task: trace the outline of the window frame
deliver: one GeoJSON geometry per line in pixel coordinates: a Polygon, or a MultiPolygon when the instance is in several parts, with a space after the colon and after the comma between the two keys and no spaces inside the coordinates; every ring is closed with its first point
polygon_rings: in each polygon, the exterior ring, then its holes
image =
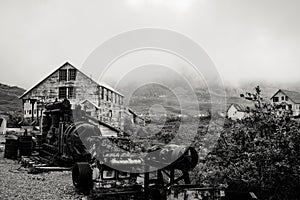
{"type": "Polygon", "coordinates": [[[111,102],[112,102],[112,91],[110,90],[108,90],[108,101],[111,102]]]}
{"type": "Polygon", "coordinates": [[[67,87],[59,87],[58,95],[58,99],[67,99],[68,95],[67,87]],[[61,97],[61,92],[63,88],[65,91],[65,97],[61,97]]]}
{"type": "Polygon", "coordinates": [[[276,103],[274,102],[279,102],[279,97],[273,97],[273,102],[276,103]]]}
{"type": "Polygon", "coordinates": [[[68,99],[72,99],[76,98],[75,87],[67,87],[67,95],[68,99]],[[70,91],[74,91],[72,93],[72,95],[70,91]]]}
{"type": "Polygon", "coordinates": [[[60,69],[59,72],[59,81],[67,81],[68,80],[68,76],[67,78],[68,74],[67,76],[68,73],[68,70],[66,69],[60,69]],[[64,76],[62,74],[64,71],[65,75],[64,76]],[[63,77],[65,78],[63,80],[62,76],[63,77]]]}
{"type": "Polygon", "coordinates": [[[123,105],[123,98],[124,97],[120,96],[120,105],[123,105]]]}
{"type": "Polygon", "coordinates": [[[105,87],[104,89],[104,100],[107,101],[108,101],[108,91],[105,87]]]}
{"type": "Polygon", "coordinates": [[[68,69],[68,81],[75,81],[76,80],[77,70],[75,69],[68,69]],[[74,72],[74,74],[71,74],[71,72],[74,72]]]}
{"type": "Polygon", "coordinates": [[[101,178],[104,180],[111,180],[116,178],[116,171],[114,170],[103,170],[101,173],[101,178]],[[111,172],[111,176],[110,174],[111,172]]]}

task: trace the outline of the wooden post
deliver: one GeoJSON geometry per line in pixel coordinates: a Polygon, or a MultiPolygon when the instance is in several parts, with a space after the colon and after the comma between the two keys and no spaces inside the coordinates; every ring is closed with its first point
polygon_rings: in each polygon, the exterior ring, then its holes
{"type": "Polygon", "coordinates": [[[164,182],[163,175],[161,170],[158,170],[157,173],[157,178],[160,184],[164,184],[164,182]]]}
{"type": "Polygon", "coordinates": [[[34,105],[36,101],[35,99],[30,99],[30,102],[32,106],[32,110],[31,117],[32,123],[34,120],[34,105]]]}
{"type": "Polygon", "coordinates": [[[150,169],[148,165],[145,166],[144,182],[144,198],[145,200],[149,200],[149,176],[150,178],[149,173],[149,169],[150,169]]]}
{"type": "Polygon", "coordinates": [[[183,173],[185,184],[190,184],[189,172],[187,171],[183,171],[183,173]]]}
{"type": "Polygon", "coordinates": [[[175,180],[175,170],[173,167],[170,171],[170,184],[173,184],[175,180]]]}
{"type": "Polygon", "coordinates": [[[39,105],[37,101],[36,117],[37,121],[37,125],[39,125],[39,120],[40,122],[39,117],[39,105]]]}

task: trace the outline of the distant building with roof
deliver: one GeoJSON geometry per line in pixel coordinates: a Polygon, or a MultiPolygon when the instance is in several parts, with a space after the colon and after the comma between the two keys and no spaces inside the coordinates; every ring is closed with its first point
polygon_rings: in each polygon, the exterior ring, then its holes
{"type": "Polygon", "coordinates": [[[276,105],[281,105],[285,106],[285,109],[291,111],[293,116],[299,116],[300,114],[300,93],[295,91],[292,91],[280,89],[271,97],[271,101],[276,105]]]}
{"type": "Polygon", "coordinates": [[[51,103],[55,101],[59,101],[64,99],[68,99],[72,105],[72,109],[74,109],[76,105],[80,105],[87,113],[94,117],[115,127],[121,127],[124,109],[123,102],[124,97],[122,94],[111,87],[105,84],[97,82],[67,62],[55,70],[23,94],[19,98],[23,100],[23,104],[24,120],[30,122],[39,121],[43,113],[44,107],[47,103],[51,103]]]}
{"type": "Polygon", "coordinates": [[[6,132],[7,126],[7,121],[5,117],[0,116],[0,135],[3,134],[7,133],[6,132]]]}
{"type": "Polygon", "coordinates": [[[244,119],[244,118],[249,116],[249,107],[248,107],[244,105],[234,103],[230,105],[227,111],[227,116],[229,119],[236,120],[240,120],[244,119]]]}

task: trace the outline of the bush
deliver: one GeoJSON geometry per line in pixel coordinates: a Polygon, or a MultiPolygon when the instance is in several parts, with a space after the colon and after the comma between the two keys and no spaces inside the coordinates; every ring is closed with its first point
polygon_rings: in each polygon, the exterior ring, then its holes
{"type": "Polygon", "coordinates": [[[247,118],[239,122],[235,122],[228,120],[222,132],[217,145],[211,153],[207,157],[204,163],[199,166],[198,173],[198,182],[204,182],[211,185],[220,184],[228,185],[228,189],[238,191],[254,191],[262,199],[276,199],[280,200],[289,199],[299,199],[300,193],[300,123],[292,118],[288,112],[282,115],[278,115],[277,108],[263,101],[260,97],[260,90],[256,89],[256,93],[246,96],[255,104],[255,108],[251,112],[252,114],[247,118]],[[256,97],[251,99],[250,96],[256,97]]]}

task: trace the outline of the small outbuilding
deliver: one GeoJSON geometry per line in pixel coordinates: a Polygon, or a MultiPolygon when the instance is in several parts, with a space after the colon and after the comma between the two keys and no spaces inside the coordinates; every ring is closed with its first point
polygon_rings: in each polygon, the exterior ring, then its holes
{"type": "Polygon", "coordinates": [[[245,106],[246,105],[236,104],[231,104],[228,109],[227,112],[227,116],[229,119],[236,120],[240,120],[244,119],[244,118],[249,116],[249,107],[245,106]]]}

